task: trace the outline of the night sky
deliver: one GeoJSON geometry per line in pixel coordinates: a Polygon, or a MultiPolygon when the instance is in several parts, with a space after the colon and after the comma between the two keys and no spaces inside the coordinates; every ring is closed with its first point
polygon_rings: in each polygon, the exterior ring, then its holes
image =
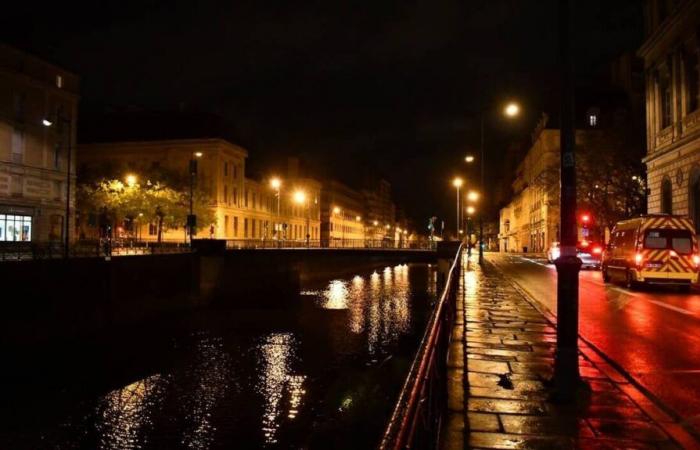
{"type": "MultiPolygon", "coordinates": [[[[454,192],[449,180],[458,172],[471,180],[463,161],[464,154],[478,146],[478,121],[473,120],[481,105],[491,109],[487,117],[487,176],[491,186],[499,183],[501,159],[509,142],[527,140],[538,115],[555,107],[557,34],[556,0],[467,0],[370,1],[362,2],[320,0],[312,2],[273,1],[179,2],[53,2],[42,5],[29,1],[0,17],[1,40],[61,65],[81,76],[81,116],[110,107],[214,112],[232,121],[240,144],[249,149],[251,172],[263,175],[269,162],[281,156],[299,155],[313,176],[332,176],[357,187],[368,170],[392,181],[395,200],[419,226],[430,215],[453,217],[454,192]],[[502,102],[512,99],[521,101],[525,114],[515,122],[497,117],[502,102]]],[[[577,2],[574,49],[579,79],[586,83],[602,65],[624,51],[635,50],[643,38],[641,1],[627,0],[577,2]]]]}

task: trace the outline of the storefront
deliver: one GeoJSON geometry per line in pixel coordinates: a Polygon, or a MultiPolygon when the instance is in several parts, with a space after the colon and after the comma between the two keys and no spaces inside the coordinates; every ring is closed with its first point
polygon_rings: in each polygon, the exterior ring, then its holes
{"type": "Polygon", "coordinates": [[[0,207],[0,242],[27,242],[32,240],[32,228],[33,220],[32,209],[30,208],[0,207]]]}

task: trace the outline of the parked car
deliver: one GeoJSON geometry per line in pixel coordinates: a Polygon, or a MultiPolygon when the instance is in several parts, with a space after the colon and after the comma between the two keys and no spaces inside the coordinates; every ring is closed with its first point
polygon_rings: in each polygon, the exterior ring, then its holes
{"type": "Polygon", "coordinates": [[[582,241],[577,244],[577,256],[582,262],[582,269],[590,268],[595,269],[600,269],[602,260],[603,246],[598,243],[587,241],[582,241]]]}
{"type": "Polygon", "coordinates": [[[610,242],[604,253],[602,264],[603,279],[607,282],[615,280],[624,282],[627,286],[632,287],[642,283],[653,284],[666,284],[681,285],[688,289],[698,281],[698,269],[700,265],[700,258],[694,224],[690,219],[681,216],[665,215],[649,215],[620,222],[613,228],[610,242]]]}

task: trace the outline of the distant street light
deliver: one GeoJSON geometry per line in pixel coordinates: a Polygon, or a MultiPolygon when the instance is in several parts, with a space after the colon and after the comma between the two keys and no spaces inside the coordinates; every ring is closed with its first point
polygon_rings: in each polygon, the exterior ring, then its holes
{"type": "Polygon", "coordinates": [[[456,187],[457,192],[456,201],[456,209],[457,213],[456,218],[456,229],[459,233],[461,220],[460,207],[460,189],[463,184],[463,180],[459,177],[453,178],[453,186],[456,187]]]}
{"type": "Polygon", "coordinates": [[[130,187],[134,187],[137,183],[138,180],[136,175],[132,174],[127,174],[125,178],[126,184],[130,187]]]}
{"type": "Polygon", "coordinates": [[[361,221],[361,216],[357,215],[355,218],[356,221],[359,222],[361,221]]]}
{"type": "Polygon", "coordinates": [[[470,215],[470,216],[474,214],[476,210],[475,209],[473,206],[468,206],[466,210],[468,215],[470,215]]]}
{"type": "Polygon", "coordinates": [[[281,179],[277,177],[273,177],[270,181],[271,188],[275,190],[275,194],[277,201],[277,222],[275,225],[275,235],[279,243],[280,237],[281,228],[280,218],[281,218],[280,214],[280,210],[281,190],[282,183],[281,179]]]}
{"type": "Polygon", "coordinates": [[[472,202],[476,202],[479,198],[479,193],[475,191],[469,191],[467,195],[467,197],[468,201],[472,202]]]}
{"type": "Polygon", "coordinates": [[[504,112],[507,117],[514,117],[520,114],[520,108],[518,104],[513,102],[510,103],[505,106],[504,111],[504,112]]]}

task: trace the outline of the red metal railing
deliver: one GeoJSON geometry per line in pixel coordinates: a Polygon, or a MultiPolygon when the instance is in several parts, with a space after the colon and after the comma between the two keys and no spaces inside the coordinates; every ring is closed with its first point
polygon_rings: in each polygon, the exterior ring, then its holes
{"type": "Polygon", "coordinates": [[[458,286],[462,248],[461,244],[445,279],[443,291],[430,318],[419,348],[400,393],[398,399],[379,446],[380,450],[394,450],[414,448],[437,448],[441,423],[447,404],[447,357],[455,315],[455,297],[458,286]]]}

